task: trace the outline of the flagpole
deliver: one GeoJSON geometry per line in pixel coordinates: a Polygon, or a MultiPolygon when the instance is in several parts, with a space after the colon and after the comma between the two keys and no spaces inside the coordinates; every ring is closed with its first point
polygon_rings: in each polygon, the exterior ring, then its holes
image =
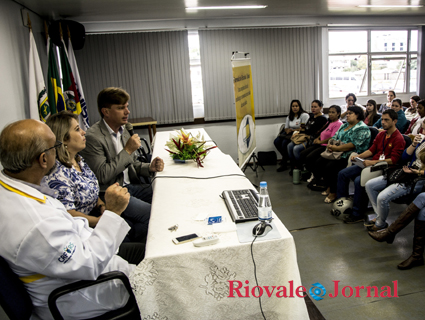
{"type": "Polygon", "coordinates": [[[63,35],[62,30],[61,23],[59,23],[59,29],[60,35],[60,39],[63,40],[63,35]]]}
{"type": "Polygon", "coordinates": [[[28,22],[27,23],[30,30],[32,30],[31,21],[29,15],[29,13],[27,13],[27,20],[28,22]]]}
{"type": "Polygon", "coordinates": [[[46,39],[47,47],[48,45],[48,37],[49,39],[48,26],[46,20],[44,20],[45,37],[46,39]]]}

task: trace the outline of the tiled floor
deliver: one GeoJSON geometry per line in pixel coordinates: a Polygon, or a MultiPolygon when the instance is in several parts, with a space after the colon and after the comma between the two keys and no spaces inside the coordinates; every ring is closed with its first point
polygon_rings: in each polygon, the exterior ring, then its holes
{"type": "MultiPolygon", "coordinates": [[[[260,181],[267,181],[273,209],[294,237],[297,250],[299,268],[303,285],[308,289],[318,282],[326,288],[327,293],[322,301],[312,300],[327,320],[354,319],[424,319],[425,277],[425,266],[405,271],[401,271],[396,268],[397,264],[406,259],[411,254],[413,231],[413,222],[396,237],[394,244],[378,243],[369,237],[362,223],[347,225],[330,214],[331,205],[324,203],[324,197],[318,192],[312,191],[306,187],[307,183],[302,181],[300,185],[294,185],[287,171],[277,173],[275,166],[266,166],[264,171],[259,167],[258,177],[248,168],[245,173],[252,183],[258,185],[260,181]],[[343,297],[341,293],[336,298],[330,298],[328,294],[334,292],[334,281],[339,281],[339,290],[346,286],[354,287],[359,286],[377,286],[380,290],[383,285],[393,287],[393,280],[398,282],[398,298],[390,298],[372,297],[368,297],[365,289],[360,291],[359,297],[347,298],[343,297]]],[[[403,211],[406,205],[392,204],[389,219],[390,224],[403,211]]],[[[348,287],[345,295],[349,294],[348,287]]]]}

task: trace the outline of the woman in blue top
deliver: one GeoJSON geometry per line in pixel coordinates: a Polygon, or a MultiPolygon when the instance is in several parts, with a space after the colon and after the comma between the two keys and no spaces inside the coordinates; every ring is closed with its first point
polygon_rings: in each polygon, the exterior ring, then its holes
{"type": "Polygon", "coordinates": [[[347,166],[349,157],[352,152],[355,152],[359,154],[367,150],[370,142],[370,130],[364,123],[364,113],[363,109],[357,106],[350,106],[347,111],[347,123],[343,124],[334,136],[333,139],[342,141],[344,143],[340,146],[328,145],[327,148],[330,151],[344,152],[339,160],[331,160],[320,157],[315,163],[313,171],[314,179],[311,184],[317,191],[322,186],[328,189],[326,193],[329,194],[325,200],[326,203],[330,203],[336,200],[336,192],[338,172],[347,166]]]}
{"type": "MultiPolygon", "coordinates": [[[[406,123],[407,125],[407,120],[405,116],[405,114],[402,107],[402,101],[399,99],[393,99],[391,103],[391,107],[393,110],[397,112],[398,118],[396,125],[397,129],[401,132],[399,133],[403,133],[407,130],[406,123]]],[[[381,120],[380,118],[373,126],[379,129],[379,131],[384,131],[384,129],[382,129],[382,125],[381,120]]]]}
{"type": "Polygon", "coordinates": [[[306,124],[309,118],[309,114],[303,110],[300,100],[292,100],[289,115],[286,119],[285,125],[281,129],[279,134],[274,141],[274,144],[277,150],[281,153],[282,157],[281,161],[280,166],[276,171],[281,172],[287,169],[288,154],[287,147],[291,141],[291,137],[294,131],[297,131],[301,126],[301,124],[306,124]]]}
{"type": "MultiPolygon", "coordinates": [[[[87,219],[90,226],[94,228],[107,206],[99,197],[99,184],[93,172],[78,153],[80,151],[84,149],[86,144],[85,131],[80,128],[77,121],[78,115],[64,111],[50,117],[47,121],[47,123],[55,135],[57,140],[64,143],[57,150],[56,169],[49,175],[44,178],[42,183],[52,189],[58,191],[58,200],[62,202],[65,207],[72,216],[80,216],[87,219]]],[[[121,216],[132,228],[124,241],[127,242],[145,242],[149,220],[149,216],[142,216],[138,219],[135,213],[140,212],[150,205],[134,197],[130,197],[130,201],[127,207],[121,216]]]]}

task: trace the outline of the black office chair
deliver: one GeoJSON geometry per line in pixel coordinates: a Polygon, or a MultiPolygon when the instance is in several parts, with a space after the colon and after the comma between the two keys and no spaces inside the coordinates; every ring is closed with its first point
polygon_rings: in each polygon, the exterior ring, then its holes
{"type": "Polygon", "coordinates": [[[412,140],[411,139],[408,135],[402,134],[405,141],[405,149],[406,149],[412,144],[412,140]]]}
{"type": "Polygon", "coordinates": [[[8,317],[12,320],[20,320],[29,319],[32,313],[33,306],[31,299],[24,286],[22,281],[20,281],[18,277],[11,269],[6,261],[0,255],[0,304],[8,317]]]}
{"type": "Polygon", "coordinates": [[[409,120],[407,120],[405,126],[399,131],[403,134],[406,132],[410,125],[411,121],[409,120]]]}
{"type": "Polygon", "coordinates": [[[378,134],[379,134],[379,130],[375,127],[371,126],[368,126],[370,131],[371,136],[369,145],[369,149],[372,146],[373,142],[378,134]]]}
{"type": "Polygon", "coordinates": [[[142,140],[145,145],[146,149],[142,146],[140,147],[142,155],[139,158],[139,159],[141,162],[150,163],[152,158],[151,150],[149,146],[149,144],[146,139],[142,138],[141,137],[141,142],[142,140]],[[147,153],[146,151],[147,149],[147,153]]]}
{"type": "MultiPolygon", "coordinates": [[[[56,306],[56,300],[61,296],[80,289],[115,279],[121,280],[125,286],[130,295],[127,305],[119,309],[108,312],[98,317],[91,318],[90,320],[105,320],[120,319],[141,320],[140,312],[128,279],[122,272],[114,271],[99,276],[97,280],[92,281],[82,280],[56,289],[49,295],[48,302],[49,308],[55,320],[64,320],[56,306]]],[[[23,320],[30,319],[32,313],[33,307],[31,299],[22,282],[17,275],[13,272],[4,258],[0,256],[0,304],[8,317],[12,320],[23,320]]]]}

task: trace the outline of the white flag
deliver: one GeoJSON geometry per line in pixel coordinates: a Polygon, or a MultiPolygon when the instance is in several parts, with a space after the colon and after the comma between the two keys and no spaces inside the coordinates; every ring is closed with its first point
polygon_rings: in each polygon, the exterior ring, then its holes
{"type": "Polygon", "coordinates": [[[42,70],[38,53],[34,37],[31,28],[30,31],[30,41],[29,64],[29,96],[30,118],[40,120],[46,121],[46,120],[50,114],[50,109],[48,103],[47,93],[46,89],[42,70]]]}
{"type": "Polygon", "coordinates": [[[70,66],[71,67],[78,93],[81,106],[81,112],[79,116],[79,123],[80,127],[85,131],[90,127],[86,103],[84,95],[80,77],[75,57],[72,45],[71,39],[69,39],[68,44],[68,58],[70,66]]]}

